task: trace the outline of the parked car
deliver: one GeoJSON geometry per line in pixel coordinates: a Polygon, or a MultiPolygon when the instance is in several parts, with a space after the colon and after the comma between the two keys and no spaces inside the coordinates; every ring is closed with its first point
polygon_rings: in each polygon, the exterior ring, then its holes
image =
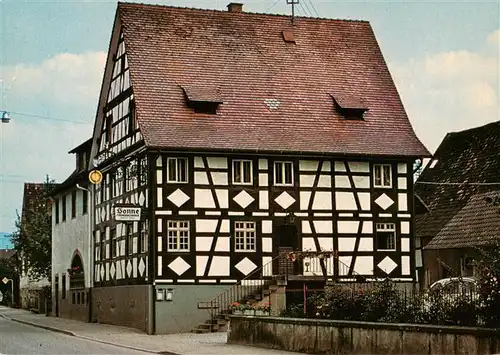
{"type": "Polygon", "coordinates": [[[439,280],[433,283],[425,293],[423,306],[426,311],[430,310],[433,304],[438,306],[448,304],[453,304],[458,299],[477,300],[479,296],[476,279],[471,277],[452,277],[439,280]]]}
{"type": "Polygon", "coordinates": [[[452,277],[439,280],[433,283],[429,288],[428,292],[432,294],[432,293],[437,292],[442,292],[445,298],[455,298],[459,296],[469,297],[472,299],[477,299],[478,293],[477,280],[472,277],[452,277]]]}

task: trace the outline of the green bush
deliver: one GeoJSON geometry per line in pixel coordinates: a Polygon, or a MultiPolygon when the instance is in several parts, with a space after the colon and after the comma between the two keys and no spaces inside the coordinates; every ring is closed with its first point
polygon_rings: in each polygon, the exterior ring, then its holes
{"type": "Polygon", "coordinates": [[[340,284],[326,288],[324,293],[314,295],[307,298],[307,311],[304,315],[303,304],[292,304],[282,315],[286,317],[301,317],[327,319],[398,323],[418,323],[442,325],[463,325],[472,326],[477,324],[477,317],[478,301],[466,295],[449,296],[440,291],[418,294],[400,291],[392,281],[385,280],[381,282],[375,283],[362,288],[354,289],[347,284],[340,284]]]}
{"type": "Polygon", "coordinates": [[[500,242],[498,239],[492,249],[488,251],[478,249],[481,255],[476,264],[478,271],[478,289],[479,294],[478,301],[478,308],[482,321],[489,327],[500,328],[500,246],[500,242]]]}

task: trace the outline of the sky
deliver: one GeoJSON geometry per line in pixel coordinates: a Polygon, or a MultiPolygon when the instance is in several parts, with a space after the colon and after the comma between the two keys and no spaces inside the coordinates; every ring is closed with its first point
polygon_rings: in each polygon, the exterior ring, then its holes
{"type": "MultiPolygon", "coordinates": [[[[24,182],[42,182],[47,174],[58,182],[62,181],[75,169],[74,157],[67,152],[91,136],[111,30],[117,5],[116,1],[40,0],[36,1],[0,0],[0,111],[10,111],[11,123],[0,125],[0,231],[12,232],[17,211],[21,206],[24,182]]],[[[300,16],[316,16],[328,18],[368,20],[372,26],[416,134],[430,151],[434,151],[447,133],[479,126],[500,119],[500,4],[497,0],[485,1],[413,1],[349,1],[301,0],[295,11],[300,16]]],[[[242,0],[246,12],[290,14],[290,9],[285,0],[242,0]]],[[[143,1],[138,2],[224,10],[230,1],[200,0],[143,1]]]]}

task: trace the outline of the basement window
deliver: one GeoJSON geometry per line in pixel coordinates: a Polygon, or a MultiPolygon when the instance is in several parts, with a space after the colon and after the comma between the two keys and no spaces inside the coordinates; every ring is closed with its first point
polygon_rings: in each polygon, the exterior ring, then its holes
{"type": "Polygon", "coordinates": [[[187,107],[192,109],[196,113],[213,114],[217,114],[217,110],[222,101],[217,92],[219,90],[209,87],[205,87],[185,86],[181,88],[183,89],[187,104],[187,107]]]}
{"type": "Polygon", "coordinates": [[[336,93],[337,94],[330,94],[334,101],[335,110],[346,120],[364,120],[364,113],[369,110],[367,106],[360,97],[359,99],[353,95],[336,93]]]}

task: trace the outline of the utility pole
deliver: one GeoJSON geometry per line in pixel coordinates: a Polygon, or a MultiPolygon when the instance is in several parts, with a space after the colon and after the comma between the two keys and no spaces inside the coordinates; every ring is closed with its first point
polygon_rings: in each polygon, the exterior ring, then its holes
{"type": "Polygon", "coordinates": [[[292,24],[294,24],[295,16],[295,5],[299,4],[299,0],[287,0],[287,4],[290,5],[291,5],[292,11],[292,24]]]}

